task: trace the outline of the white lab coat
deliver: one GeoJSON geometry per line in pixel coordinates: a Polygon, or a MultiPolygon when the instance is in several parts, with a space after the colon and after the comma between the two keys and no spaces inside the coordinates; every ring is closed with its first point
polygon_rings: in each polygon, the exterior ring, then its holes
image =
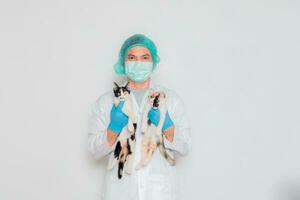
{"type": "MultiPolygon", "coordinates": [[[[150,163],[144,168],[137,171],[133,170],[133,174],[129,175],[124,171],[122,179],[117,179],[117,167],[110,171],[107,170],[102,190],[101,200],[174,200],[178,199],[178,194],[179,188],[176,179],[176,166],[170,166],[163,156],[156,150],[150,163]]],[[[92,110],[89,130],[88,135],[88,144],[89,150],[96,160],[104,157],[108,158],[108,154],[113,153],[115,145],[109,146],[106,136],[106,132],[110,119],[110,112],[113,105],[113,92],[109,91],[98,98],[92,110]]],[[[174,139],[172,143],[165,139],[165,146],[173,156],[177,157],[177,155],[185,156],[189,152],[190,146],[190,129],[185,110],[185,107],[180,97],[173,91],[158,85],[153,84],[151,80],[150,88],[164,90],[167,97],[167,107],[169,114],[175,125],[174,139]]],[[[134,166],[140,161],[141,153],[141,142],[142,136],[140,132],[140,128],[143,108],[147,99],[149,90],[147,90],[144,95],[140,108],[138,105],[133,94],[131,95],[134,109],[138,117],[138,121],[136,135],[136,140],[134,166]]]]}

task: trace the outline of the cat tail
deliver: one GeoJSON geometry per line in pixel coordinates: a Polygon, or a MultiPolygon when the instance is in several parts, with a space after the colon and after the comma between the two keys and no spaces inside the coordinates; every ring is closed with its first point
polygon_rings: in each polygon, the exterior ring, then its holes
{"type": "Polygon", "coordinates": [[[121,151],[121,145],[120,141],[118,141],[114,150],[111,154],[110,154],[107,168],[108,170],[112,170],[114,167],[118,162],[121,151]]]}
{"type": "Polygon", "coordinates": [[[122,177],[124,165],[124,162],[120,160],[118,168],[118,178],[121,179],[122,177]]]}
{"type": "Polygon", "coordinates": [[[123,171],[125,163],[127,160],[128,155],[132,153],[131,150],[129,140],[129,138],[127,138],[127,142],[126,149],[122,149],[122,150],[119,161],[118,170],[118,178],[121,179],[123,174],[123,171]]]}
{"type": "Polygon", "coordinates": [[[158,144],[159,148],[159,149],[161,153],[172,167],[173,166],[176,164],[175,158],[174,160],[168,153],[165,147],[164,142],[163,136],[162,135],[161,142],[158,144]]]}
{"type": "Polygon", "coordinates": [[[118,141],[115,148],[114,153],[114,155],[115,159],[119,159],[122,147],[121,148],[121,143],[122,142],[118,141]]]}

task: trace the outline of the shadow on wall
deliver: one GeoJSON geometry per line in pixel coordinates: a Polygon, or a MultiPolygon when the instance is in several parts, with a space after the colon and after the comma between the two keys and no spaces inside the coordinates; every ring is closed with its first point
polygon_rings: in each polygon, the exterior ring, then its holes
{"type": "Polygon", "coordinates": [[[300,200],[300,182],[298,181],[290,181],[280,185],[282,186],[280,186],[278,189],[278,195],[275,196],[278,196],[274,199],[279,200],[300,200]]]}

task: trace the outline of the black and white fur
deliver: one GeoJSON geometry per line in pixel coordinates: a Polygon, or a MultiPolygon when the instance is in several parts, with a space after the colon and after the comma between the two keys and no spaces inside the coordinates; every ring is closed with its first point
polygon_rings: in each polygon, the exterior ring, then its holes
{"type": "Polygon", "coordinates": [[[151,159],[157,147],[159,147],[160,152],[165,158],[171,166],[175,165],[175,161],[168,153],[165,147],[164,143],[164,139],[162,131],[161,131],[167,110],[166,103],[166,96],[164,92],[151,90],[148,97],[148,101],[144,108],[143,114],[141,131],[143,135],[142,144],[142,156],[141,160],[136,167],[136,171],[147,165],[151,159]],[[148,113],[151,108],[155,109],[159,109],[160,113],[160,120],[157,127],[153,124],[151,122],[148,118],[148,113]]]}
{"type": "Polygon", "coordinates": [[[122,110],[128,117],[128,121],[127,128],[128,129],[124,128],[118,137],[114,152],[110,156],[107,169],[109,170],[113,169],[116,164],[118,164],[118,178],[121,179],[123,174],[123,170],[126,165],[126,174],[131,174],[132,173],[134,157],[135,141],[135,135],[137,123],[137,117],[132,108],[132,102],[130,96],[130,90],[128,86],[128,82],[125,86],[120,86],[114,82],[115,86],[113,90],[114,94],[114,106],[118,106],[119,102],[124,100],[124,105],[122,110]]]}

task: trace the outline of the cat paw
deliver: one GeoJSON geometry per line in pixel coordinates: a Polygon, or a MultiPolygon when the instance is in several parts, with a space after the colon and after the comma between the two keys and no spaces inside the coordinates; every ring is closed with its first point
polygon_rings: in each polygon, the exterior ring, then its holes
{"type": "Polygon", "coordinates": [[[168,161],[171,166],[175,166],[176,162],[174,159],[168,159],[168,161]]]}
{"type": "Polygon", "coordinates": [[[137,123],[137,116],[133,115],[135,116],[132,116],[132,121],[133,123],[137,123]]]}
{"type": "Polygon", "coordinates": [[[126,173],[130,175],[132,173],[132,169],[126,169],[126,173]]]}
{"type": "Polygon", "coordinates": [[[112,170],[113,169],[113,165],[111,164],[110,163],[107,167],[107,170],[112,170]]]}
{"type": "Polygon", "coordinates": [[[139,169],[143,168],[143,164],[139,163],[135,168],[135,170],[141,170],[139,169]]]}
{"type": "Polygon", "coordinates": [[[132,133],[133,131],[134,133],[134,128],[133,124],[128,124],[128,131],[132,133]]]}

